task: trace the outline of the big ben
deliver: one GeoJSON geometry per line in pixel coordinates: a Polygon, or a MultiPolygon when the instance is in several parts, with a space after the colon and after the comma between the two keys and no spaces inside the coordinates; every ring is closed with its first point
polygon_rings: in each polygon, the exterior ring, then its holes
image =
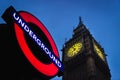
{"type": "Polygon", "coordinates": [[[62,80],[111,80],[111,76],[109,67],[107,61],[106,55],[103,48],[102,47],[95,39],[90,33],[89,31],[83,23],[80,17],[79,19],[79,23],[77,27],[73,30],[73,33],[72,38],[65,42],[65,43],[62,49],[62,61],[64,65],[64,69],[63,76],[62,80]]]}

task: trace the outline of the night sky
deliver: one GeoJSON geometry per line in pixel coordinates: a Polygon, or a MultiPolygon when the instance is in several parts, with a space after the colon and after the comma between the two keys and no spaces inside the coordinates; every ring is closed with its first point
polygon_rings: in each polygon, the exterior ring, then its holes
{"type": "MultiPolygon", "coordinates": [[[[69,40],[72,36],[73,32],[73,28],[76,28],[79,22],[79,16],[81,16],[83,22],[89,30],[95,39],[101,44],[105,51],[105,52],[108,56],[107,55],[107,60],[109,65],[110,71],[111,69],[112,80],[120,80],[120,57],[119,59],[120,53],[119,54],[120,46],[120,42],[119,44],[120,38],[120,0],[1,0],[0,3],[0,16],[2,16],[2,15],[7,8],[12,5],[17,11],[21,11],[21,10],[29,12],[38,18],[46,27],[52,36],[56,44],[60,55],[60,59],[62,59],[62,54],[61,50],[63,45],[65,41],[65,39],[69,40]]],[[[63,78],[59,77],[56,77],[52,79],[50,80],[60,80],[63,78]]],[[[3,19],[1,17],[0,19],[0,23],[5,23],[3,19]]]]}

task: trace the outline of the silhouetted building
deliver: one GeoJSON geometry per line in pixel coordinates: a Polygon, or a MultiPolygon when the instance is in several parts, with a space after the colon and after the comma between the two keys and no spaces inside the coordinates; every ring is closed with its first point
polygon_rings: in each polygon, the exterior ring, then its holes
{"type": "Polygon", "coordinates": [[[93,37],[90,33],[89,31],[82,22],[80,17],[80,21],[78,25],[73,31],[73,33],[72,38],[65,42],[65,43],[62,50],[63,55],[62,57],[62,61],[64,65],[64,69],[63,76],[62,80],[110,80],[111,78],[110,69],[109,69],[106,57],[106,55],[103,48],[101,46],[93,37]]]}

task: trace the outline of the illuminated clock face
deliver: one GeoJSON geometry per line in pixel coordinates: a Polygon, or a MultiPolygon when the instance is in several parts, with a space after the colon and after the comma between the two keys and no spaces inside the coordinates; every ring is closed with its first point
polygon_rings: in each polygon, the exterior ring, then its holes
{"type": "Polygon", "coordinates": [[[78,42],[79,43],[76,43],[69,48],[67,54],[68,57],[72,57],[78,53],[81,49],[82,47],[82,43],[78,42]]]}
{"type": "Polygon", "coordinates": [[[96,52],[100,58],[104,61],[105,61],[105,60],[104,56],[102,52],[98,47],[98,46],[94,44],[94,47],[96,52]]]}

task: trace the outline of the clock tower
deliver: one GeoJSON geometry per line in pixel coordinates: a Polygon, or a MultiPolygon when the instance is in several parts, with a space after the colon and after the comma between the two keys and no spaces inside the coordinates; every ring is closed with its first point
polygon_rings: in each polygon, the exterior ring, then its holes
{"type": "Polygon", "coordinates": [[[62,80],[111,80],[111,76],[109,67],[107,63],[106,55],[103,48],[102,47],[94,38],[90,33],[88,29],[86,27],[81,20],[81,18],[78,19],[80,20],[78,25],[73,31],[73,33],[72,38],[65,42],[65,43],[63,47],[62,52],[63,56],[62,57],[62,61],[64,65],[64,70],[62,80]]]}

